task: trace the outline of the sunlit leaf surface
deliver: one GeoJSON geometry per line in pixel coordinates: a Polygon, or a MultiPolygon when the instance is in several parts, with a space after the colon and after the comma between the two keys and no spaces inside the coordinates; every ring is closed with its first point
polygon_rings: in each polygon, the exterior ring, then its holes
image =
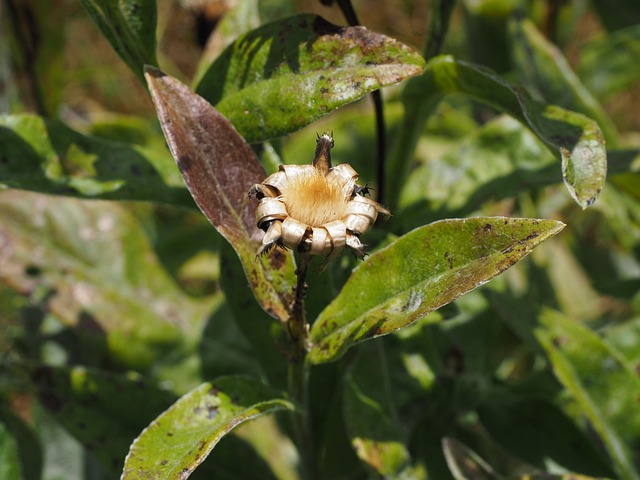
{"type": "Polygon", "coordinates": [[[561,156],[563,179],[570,194],[583,209],[590,206],[597,198],[604,184],[607,169],[606,154],[603,135],[597,123],[584,115],[553,105],[537,103],[523,88],[512,85],[486,68],[460,61],[449,55],[435,58],[428,62],[425,73],[410,83],[404,94],[404,101],[407,114],[390,161],[391,168],[400,174],[390,177],[390,189],[394,199],[404,182],[412,152],[416,144],[418,131],[411,127],[416,123],[423,124],[445,95],[456,93],[466,94],[511,115],[526,125],[557,155],[561,156]]]}
{"type": "Polygon", "coordinates": [[[233,124],[247,141],[251,143],[283,135],[296,130],[376,89],[397,83],[422,72],[425,62],[416,51],[392,38],[369,31],[363,27],[337,27],[316,16],[300,15],[265,25],[240,37],[215,61],[201,79],[196,91],[216,106],[233,124]]]}
{"type": "Polygon", "coordinates": [[[16,115],[0,115],[0,184],[8,187],[62,195],[101,199],[154,201],[189,207],[194,205],[184,188],[179,173],[165,148],[151,148],[85,135],[71,129],[60,121],[44,119],[30,114],[16,115]]]}
{"type": "Polygon", "coordinates": [[[278,393],[259,382],[248,377],[224,377],[209,383],[203,384],[181,398],[148,426],[134,442],[126,459],[122,480],[153,479],[187,479],[198,465],[203,462],[221,438],[241,423],[263,414],[285,409],[289,410],[293,409],[293,404],[280,398],[278,393]]]}
{"type": "Polygon", "coordinates": [[[544,240],[558,233],[565,226],[560,222],[551,220],[517,219],[498,217],[481,217],[477,218],[443,220],[415,229],[385,248],[375,253],[354,271],[335,300],[322,312],[310,332],[312,347],[308,357],[314,364],[336,359],[353,344],[389,333],[409,324],[491,279],[511,266],[544,240]]]}

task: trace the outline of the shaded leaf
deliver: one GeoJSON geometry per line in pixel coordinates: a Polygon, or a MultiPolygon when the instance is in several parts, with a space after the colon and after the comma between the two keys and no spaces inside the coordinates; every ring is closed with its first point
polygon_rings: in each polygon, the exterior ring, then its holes
{"type": "MultiPolygon", "coordinates": [[[[518,3],[507,0],[465,0],[458,2],[463,6],[464,18],[464,24],[462,28],[464,32],[466,50],[469,52],[470,61],[487,67],[502,74],[510,70],[511,66],[508,36],[508,22],[518,9],[518,3]]],[[[458,3],[450,0],[451,3],[458,3]]]]}
{"type": "Polygon", "coordinates": [[[409,478],[417,480],[426,477],[426,472],[412,467],[407,439],[399,423],[388,388],[380,388],[381,379],[388,375],[386,371],[387,367],[375,351],[362,352],[351,366],[345,378],[344,406],[346,427],[351,440],[351,444],[359,458],[373,471],[384,478],[409,478]]]}
{"type": "MultiPolygon", "coordinates": [[[[220,286],[224,293],[227,306],[237,327],[242,333],[250,346],[249,350],[251,358],[258,366],[270,385],[284,390],[287,386],[287,365],[283,356],[285,346],[284,330],[264,312],[256,302],[251,301],[246,288],[246,279],[240,262],[231,245],[221,245],[220,254],[220,262],[221,276],[224,280],[220,286]]],[[[230,318],[224,319],[229,323],[230,318]]]]}
{"type": "Polygon", "coordinates": [[[223,377],[212,382],[203,384],[182,397],[166,411],[152,422],[133,443],[125,462],[122,480],[139,479],[186,479],[207,456],[219,441],[234,428],[244,422],[263,414],[285,409],[292,410],[294,405],[282,399],[280,394],[261,383],[248,377],[223,377]]]}
{"type": "Polygon", "coordinates": [[[456,480],[497,480],[501,478],[483,459],[465,445],[453,438],[444,438],[442,444],[447,464],[453,475],[456,480]]]}
{"type": "MultiPolygon", "coordinates": [[[[559,466],[569,471],[577,471],[604,476],[612,475],[612,471],[608,466],[602,452],[594,447],[589,436],[579,430],[567,415],[550,401],[540,399],[541,392],[537,390],[535,396],[518,394],[517,387],[509,389],[494,386],[491,390],[490,395],[478,410],[479,419],[490,435],[504,448],[520,459],[535,467],[528,470],[544,471],[549,464],[559,466]],[[521,432],[527,432],[526,436],[521,432]]],[[[519,472],[524,473],[521,466],[519,472]]]]}
{"type": "Polygon", "coordinates": [[[43,457],[42,448],[36,433],[24,420],[0,405],[0,456],[4,456],[0,461],[0,478],[8,480],[15,478],[20,480],[38,480],[42,477],[43,457]],[[15,460],[19,466],[19,474],[14,478],[9,472],[15,460]],[[11,443],[15,443],[15,450],[11,443]]]}
{"type": "Polygon", "coordinates": [[[133,213],[112,202],[90,202],[58,197],[54,203],[50,197],[14,190],[0,191],[0,209],[3,219],[0,223],[0,280],[22,294],[31,296],[31,301],[47,312],[51,312],[78,337],[79,361],[122,366],[143,371],[165,358],[169,352],[181,355],[192,348],[202,322],[211,307],[211,299],[194,300],[181,291],[160,264],[138,219],[133,213]]]}
{"type": "Polygon", "coordinates": [[[595,120],[602,131],[609,147],[615,146],[619,141],[619,137],[616,127],[598,101],[584,85],[571,68],[567,60],[559,49],[542,35],[531,20],[525,19],[513,22],[511,26],[515,68],[524,78],[526,86],[539,94],[544,101],[566,108],[581,112],[595,120]]]}
{"type": "Polygon", "coordinates": [[[89,198],[154,201],[168,203],[180,206],[191,207],[193,203],[183,186],[180,176],[166,149],[151,149],[85,135],[71,129],[58,120],[46,120],[33,115],[0,115],[0,184],[4,186],[47,193],[89,198]]]}
{"type": "Polygon", "coordinates": [[[602,441],[620,478],[631,479],[640,478],[637,468],[639,464],[638,452],[640,425],[640,412],[636,406],[640,396],[640,381],[619,353],[609,346],[596,334],[580,324],[556,312],[546,310],[540,317],[540,326],[536,329],[535,334],[545,351],[557,378],[573,396],[602,441]]]}
{"type": "Polygon", "coordinates": [[[23,476],[22,477],[21,467],[19,459],[18,446],[16,439],[1,421],[0,424],[0,478],[7,480],[22,480],[23,476]]]}
{"type": "Polygon", "coordinates": [[[144,83],[143,66],[147,64],[157,64],[156,55],[156,45],[157,9],[155,0],[120,0],[116,2],[112,0],[81,0],[82,4],[116,52],[128,65],[139,79],[144,83]]]}
{"type": "Polygon", "coordinates": [[[362,27],[337,27],[314,15],[300,15],[265,25],[242,36],[226,49],[201,79],[196,91],[216,106],[233,124],[249,143],[285,135],[302,127],[340,107],[356,100],[369,92],[419,74],[424,69],[424,60],[417,52],[395,40],[369,31],[362,27]]]}
{"type": "Polygon", "coordinates": [[[173,402],[176,397],[174,393],[161,389],[134,374],[121,375],[79,367],[69,368],[24,365],[15,367],[27,374],[36,390],[37,396],[42,405],[90,452],[114,475],[121,471],[124,458],[128,450],[129,445],[144,426],[173,402]]]}
{"type": "Polygon", "coordinates": [[[391,177],[389,186],[392,200],[396,199],[408,173],[409,165],[421,129],[416,126],[423,126],[445,94],[462,93],[488,104],[514,117],[526,125],[556,154],[561,155],[563,179],[571,195],[583,209],[594,203],[603,186],[606,175],[606,154],[603,136],[597,124],[592,120],[580,114],[552,105],[545,105],[535,102],[524,89],[510,85],[504,79],[481,67],[457,60],[451,56],[439,56],[428,62],[425,74],[412,81],[403,92],[406,115],[390,159],[390,170],[399,173],[391,177]]]}
{"type": "Polygon", "coordinates": [[[640,4],[634,0],[592,0],[591,5],[598,14],[601,20],[607,29],[611,31],[637,24],[640,13],[640,4]]]}
{"type": "Polygon", "coordinates": [[[544,240],[558,233],[565,225],[554,220],[514,219],[499,217],[481,217],[477,218],[443,220],[416,229],[371,256],[354,271],[338,296],[320,315],[310,332],[311,348],[308,358],[315,364],[336,359],[353,344],[390,333],[409,324],[491,279],[511,266],[544,240]]]}
{"type": "Polygon", "coordinates": [[[283,322],[287,319],[292,298],[291,291],[295,282],[292,255],[277,249],[272,255],[255,257],[263,234],[256,226],[255,213],[256,201],[249,198],[248,193],[251,186],[264,180],[265,174],[251,148],[236,131],[232,124],[203,98],[190,91],[187,86],[151,67],[147,67],[145,75],[168,143],[189,190],[205,216],[233,247],[241,261],[250,285],[258,301],[266,312],[283,322]]]}

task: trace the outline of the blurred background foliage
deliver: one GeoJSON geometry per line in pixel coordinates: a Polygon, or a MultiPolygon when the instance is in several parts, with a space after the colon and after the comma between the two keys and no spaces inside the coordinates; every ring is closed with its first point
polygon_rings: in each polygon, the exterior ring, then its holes
{"type": "MultiPolygon", "coordinates": [[[[448,94],[419,128],[410,174],[399,192],[393,218],[367,240],[379,246],[415,227],[437,219],[481,214],[552,218],[566,222],[566,230],[505,274],[399,333],[366,345],[337,363],[315,367],[312,376],[313,413],[324,478],[508,478],[574,472],[594,477],[640,479],[640,140],[640,9],[636,0],[463,0],[455,3],[441,52],[491,69],[506,79],[524,86],[535,100],[584,113],[598,122],[606,138],[609,169],[607,183],[596,203],[583,211],[563,188],[558,159],[523,124],[470,97],[448,94]]],[[[249,373],[282,388],[286,383],[278,329],[251,299],[235,255],[194,207],[171,160],[145,86],[114,51],[78,0],[4,0],[0,5],[0,142],[0,182],[11,186],[0,193],[0,479],[116,479],[131,441],[163,409],[200,382],[228,373],[249,373]],[[97,162],[70,147],[83,139],[108,163],[115,149],[131,163],[128,200],[158,196],[160,203],[87,200],[106,187],[93,183],[97,162]],[[12,162],[38,162],[39,154],[75,179],[73,198],[61,186],[39,177],[16,178],[12,162]],[[147,158],[158,168],[157,180],[135,181],[147,158]],[[34,157],[12,140],[16,131],[37,151],[34,157]]],[[[346,24],[337,4],[326,6],[317,1],[158,0],[157,59],[163,70],[191,84],[233,38],[256,26],[300,12],[315,13],[338,25],[346,24]]],[[[353,164],[364,182],[374,184],[375,122],[370,101],[365,99],[338,110],[303,129],[255,148],[268,171],[280,162],[309,163],[316,132],[334,131],[334,160],[353,164]]],[[[221,443],[197,473],[208,478],[295,478],[296,451],[280,425],[269,418],[247,425],[221,443]]],[[[424,51],[438,7],[446,8],[450,1],[353,0],[361,24],[424,51]]],[[[355,263],[346,256],[310,278],[308,306],[311,320],[334,298],[355,263]]],[[[389,144],[407,127],[402,85],[383,90],[389,144]]]]}

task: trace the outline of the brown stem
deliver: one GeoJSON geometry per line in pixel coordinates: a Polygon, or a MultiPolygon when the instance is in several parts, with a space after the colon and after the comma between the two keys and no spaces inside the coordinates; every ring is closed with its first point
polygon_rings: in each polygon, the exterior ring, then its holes
{"type": "Polygon", "coordinates": [[[308,327],[304,305],[304,300],[307,288],[306,279],[309,265],[311,261],[311,255],[307,253],[301,253],[298,258],[298,266],[296,271],[297,281],[294,300],[291,306],[287,328],[290,341],[289,364],[289,393],[298,404],[300,409],[294,417],[294,427],[298,445],[302,460],[303,477],[310,480],[316,479],[316,468],[313,437],[310,424],[308,391],[309,377],[309,366],[306,360],[308,336],[308,327]]]}
{"type": "Polygon", "coordinates": [[[301,253],[298,259],[299,260],[296,272],[297,282],[295,289],[295,297],[290,309],[290,316],[287,326],[291,344],[290,357],[289,359],[290,363],[303,363],[305,358],[307,349],[307,340],[308,326],[306,320],[306,314],[304,306],[304,300],[307,288],[306,279],[308,269],[311,259],[311,255],[307,253],[301,253]]]}

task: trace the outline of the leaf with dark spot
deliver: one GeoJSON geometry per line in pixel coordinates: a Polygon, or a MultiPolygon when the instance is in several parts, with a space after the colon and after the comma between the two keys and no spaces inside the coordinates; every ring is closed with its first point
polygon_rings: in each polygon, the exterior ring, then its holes
{"type": "Polygon", "coordinates": [[[581,114],[553,105],[547,105],[536,102],[524,88],[512,85],[488,69],[458,60],[448,54],[429,60],[425,73],[408,84],[403,93],[406,112],[397,142],[390,158],[390,170],[398,173],[388,178],[393,201],[397,197],[408,173],[408,162],[416,145],[420,130],[415,127],[426,121],[445,95],[460,93],[468,95],[512,116],[531,129],[548,147],[551,151],[561,158],[563,179],[571,196],[583,209],[592,204],[598,196],[605,182],[607,170],[607,158],[604,138],[600,128],[595,121],[581,114]]]}
{"type": "Polygon", "coordinates": [[[239,256],[250,285],[263,309],[281,321],[285,321],[288,316],[292,287],[295,282],[292,255],[255,257],[263,234],[256,226],[255,213],[256,202],[247,195],[251,186],[264,180],[265,173],[250,147],[226,118],[205,100],[191,91],[186,85],[152,67],[147,67],[145,74],[167,142],[189,190],[200,209],[217,230],[227,239],[239,256]]]}
{"type": "Polygon", "coordinates": [[[11,367],[31,379],[38,399],[72,435],[92,453],[111,473],[113,478],[121,471],[123,459],[127,452],[129,445],[144,426],[175,401],[176,395],[168,390],[164,390],[132,373],[124,375],[88,369],[83,367],[62,368],[32,365],[15,365],[11,367]]]}
{"type": "Polygon", "coordinates": [[[234,428],[242,423],[264,414],[284,409],[292,410],[294,405],[283,399],[282,394],[266,386],[259,381],[246,377],[231,376],[217,379],[213,388],[211,383],[204,383],[184,396],[152,422],[133,443],[125,462],[122,480],[131,480],[143,478],[148,480],[173,479],[186,479],[206,458],[221,439],[234,428]],[[211,415],[211,408],[215,408],[217,415],[211,415]]]}
{"type": "Polygon", "coordinates": [[[351,346],[367,339],[387,334],[404,327],[471,290],[485,283],[514,264],[544,240],[558,233],[565,226],[561,222],[550,220],[524,219],[496,217],[477,217],[479,218],[443,220],[415,229],[369,257],[366,261],[355,269],[337,297],[320,315],[310,330],[311,349],[308,356],[312,363],[322,363],[337,359],[351,346]]]}
{"type": "Polygon", "coordinates": [[[284,135],[300,128],[344,105],[348,104],[381,87],[398,83],[423,71],[424,61],[420,54],[396,40],[370,31],[363,27],[337,27],[316,16],[306,14],[285,19],[265,25],[242,36],[229,46],[211,66],[198,84],[196,91],[216,106],[250,143],[284,135]]]}

